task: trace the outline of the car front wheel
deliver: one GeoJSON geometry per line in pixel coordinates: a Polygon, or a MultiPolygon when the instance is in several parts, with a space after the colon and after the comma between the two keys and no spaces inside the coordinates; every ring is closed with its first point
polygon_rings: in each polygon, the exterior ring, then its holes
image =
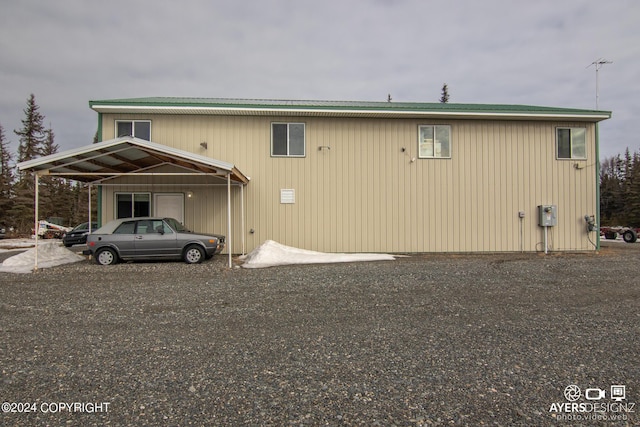
{"type": "Polygon", "coordinates": [[[116,263],[118,258],[116,253],[112,249],[106,248],[101,250],[97,253],[95,258],[97,263],[101,265],[111,265],[116,263]]]}
{"type": "Polygon", "coordinates": [[[189,264],[201,263],[205,257],[205,252],[200,246],[196,245],[189,245],[185,250],[183,256],[184,261],[189,264]]]}

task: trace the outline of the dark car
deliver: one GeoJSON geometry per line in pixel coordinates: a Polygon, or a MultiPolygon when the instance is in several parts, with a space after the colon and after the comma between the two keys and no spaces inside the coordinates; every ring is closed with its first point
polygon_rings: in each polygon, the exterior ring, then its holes
{"type": "Polygon", "coordinates": [[[94,255],[97,264],[106,265],[114,264],[120,260],[153,259],[157,260],[172,259],[181,259],[190,264],[199,263],[224,249],[225,236],[213,234],[200,234],[189,231],[183,225],[173,218],[144,217],[120,219],[112,221],[87,236],[87,250],[82,253],[94,255]]]}
{"type": "MultiPolygon", "coordinates": [[[[77,244],[86,244],[87,235],[89,234],[89,222],[79,224],[70,231],[64,234],[62,240],[65,247],[70,247],[77,244]]],[[[92,222],[91,229],[93,231],[98,229],[98,222],[92,222]]]]}

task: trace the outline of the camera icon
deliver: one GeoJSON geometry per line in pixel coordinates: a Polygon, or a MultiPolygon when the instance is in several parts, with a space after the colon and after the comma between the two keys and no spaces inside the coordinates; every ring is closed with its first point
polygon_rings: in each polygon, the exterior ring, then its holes
{"type": "Polygon", "coordinates": [[[606,391],[602,389],[598,388],[590,388],[585,390],[585,396],[587,400],[598,400],[602,399],[606,397],[606,391]]]}

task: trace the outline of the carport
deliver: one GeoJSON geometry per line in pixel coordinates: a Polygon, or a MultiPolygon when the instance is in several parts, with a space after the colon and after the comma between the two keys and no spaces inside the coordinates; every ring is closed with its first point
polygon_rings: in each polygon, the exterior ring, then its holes
{"type": "MultiPolygon", "coordinates": [[[[17,164],[19,171],[32,172],[35,180],[35,204],[34,213],[36,230],[38,229],[39,213],[39,177],[44,176],[56,176],[86,183],[90,186],[102,184],[111,179],[124,176],[157,176],[204,177],[210,177],[212,185],[224,185],[227,189],[227,232],[226,241],[228,253],[228,265],[232,268],[232,236],[231,191],[232,187],[239,187],[241,194],[241,213],[242,251],[244,255],[244,186],[248,184],[250,178],[246,176],[232,164],[134,137],[122,137],[46,156],[17,164]],[[157,169],[168,165],[178,169],[178,172],[161,172],[157,169]]],[[[38,235],[36,231],[36,242],[34,271],[38,269],[38,235]]],[[[89,224],[91,224],[91,191],[89,191],[89,224]]]]}

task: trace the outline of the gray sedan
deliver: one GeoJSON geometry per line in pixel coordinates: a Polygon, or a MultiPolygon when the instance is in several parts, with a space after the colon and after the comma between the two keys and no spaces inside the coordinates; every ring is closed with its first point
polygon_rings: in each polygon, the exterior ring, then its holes
{"type": "Polygon", "coordinates": [[[87,250],[82,253],[94,256],[97,263],[103,265],[110,265],[122,260],[155,259],[181,259],[190,264],[202,262],[205,258],[209,258],[223,250],[225,241],[225,236],[213,234],[199,234],[191,232],[176,220],[172,218],[142,217],[121,219],[111,221],[87,236],[87,250]]]}

